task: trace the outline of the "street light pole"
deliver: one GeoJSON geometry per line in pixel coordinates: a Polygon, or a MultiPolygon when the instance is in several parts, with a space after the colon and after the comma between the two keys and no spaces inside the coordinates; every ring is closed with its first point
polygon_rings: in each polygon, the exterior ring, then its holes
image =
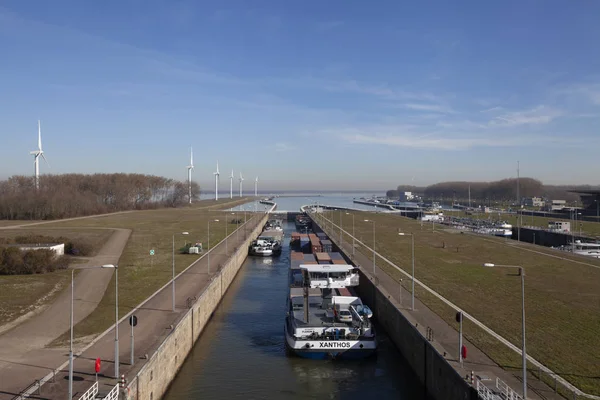
{"type": "MultiPolygon", "coordinates": [[[[71,295],[70,318],[70,339],[69,362],[69,399],[73,398],[72,397],[73,391],[73,342],[74,320],[74,269],[83,269],[106,268],[111,268],[115,269],[115,275],[118,270],[116,265],[107,264],[105,265],[89,267],[72,268],[71,285],[71,295]]],[[[117,309],[118,314],[118,275],[116,275],[116,284],[117,291],[116,295],[117,309]]],[[[117,346],[116,358],[118,361],[118,348],[117,346]]],[[[118,317],[117,320],[118,323],[118,317]]]]}
{"type": "Polygon", "coordinates": [[[373,275],[375,278],[376,274],[376,256],[375,243],[376,245],[375,236],[375,221],[373,220],[367,220],[369,219],[363,221],[367,222],[371,222],[373,226],[373,275]]]}
{"type": "MultiPolygon", "coordinates": [[[[176,309],[175,302],[175,259],[174,255],[175,255],[174,251],[175,245],[175,234],[173,234],[172,237],[172,310],[174,313],[176,309]]],[[[188,235],[190,233],[186,232],[183,232],[180,234],[184,235],[188,235]]]]}
{"type": "Polygon", "coordinates": [[[414,233],[409,233],[411,234],[401,232],[397,233],[401,236],[411,236],[411,245],[412,267],[412,284],[411,297],[412,297],[411,304],[411,308],[413,312],[415,309],[415,261],[414,240],[414,233]]]}
{"type": "MultiPolygon", "coordinates": [[[[211,252],[210,243],[210,220],[208,220],[208,259],[208,273],[210,276],[210,250],[211,252]]],[[[213,221],[215,222],[219,222],[218,218],[213,221]]]]}
{"type": "Polygon", "coordinates": [[[354,213],[350,214],[351,213],[346,212],[347,215],[352,215],[352,254],[354,257],[355,253],[355,218],[354,213]]]}
{"type": "Polygon", "coordinates": [[[491,263],[484,263],[484,267],[496,267],[517,268],[521,277],[522,311],[522,363],[523,399],[527,399],[527,363],[526,348],[525,307],[525,298],[524,281],[525,271],[522,266],[508,265],[499,265],[491,263]]]}
{"type": "Polygon", "coordinates": [[[172,310],[174,313],[175,309],[175,266],[174,247],[175,242],[174,238],[175,234],[173,234],[172,237],[172,310]]]}
{"type": "Polygon", "coordinates": [[[115,378],[119,379],[119,349],[118,326],[118,267],[119,266],[115,265],[115,286],[116,290],[115,297],[115,378]]]}
{"type": "Polygon", "coordinates": [[[69,400],[73,399],[72,398],[73,392],[73,317],[74,309],[73,311],[74,303],[74,269],[72,270],[71,289],[71,296],[70,319],[70,340],[69,363],[69,400]]]}

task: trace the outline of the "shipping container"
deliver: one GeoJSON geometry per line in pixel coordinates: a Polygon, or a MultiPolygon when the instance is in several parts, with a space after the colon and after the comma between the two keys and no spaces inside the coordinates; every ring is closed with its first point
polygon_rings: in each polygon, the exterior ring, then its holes
{"type": "Polygon", "coordinates": [[[315,252],[315,257],[317,260],[318,261],[331,261],[331,258],[328,253],[324,252],[317,252],[316,254],[315,252]]]}
{"type": "Polygon", "coordinates": [[[316,261],[315,258],[316,257],[312,254],[304,254],[303,257],[303,261],[316,261]]]}
{"type": "Polygon", "coordinates": [[[347,265],[347,262],[346,261],[342,259],[343,260],[338,259],[334,259],[333,261],[332,259],[332,263],[338,265],[338,264],[341,265],[347,265]]]}
{"type": "Polygon", "coordinates": [[[327,235],[323,232],[320,232],[316,234],[321,240],[326,239],[328,239],[327,235]]]}
{"type": "Polygon", "coordinates": [[[321,264],[326,264],[328,265],[332,263],[328,260],[318,260],[318,264],[323,265],[321,264]]]}
{"type": "Polygon", "coordinates": [[[329,252],[329,254],[332,260],[337,259],[341,259],[343,260],[344,258],[342,254],[338,252],[329,252]]]}
{"type": "Polygon", "coordinates": [[[292,251],[291,254],[291,260],[302,260],[304,256],[304,253],[295,251],[292,251]]]}

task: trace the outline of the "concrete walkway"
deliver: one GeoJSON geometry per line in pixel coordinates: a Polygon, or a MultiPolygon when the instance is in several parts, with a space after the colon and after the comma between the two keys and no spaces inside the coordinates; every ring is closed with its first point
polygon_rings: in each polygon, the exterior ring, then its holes
{"type": "MultiPolygon", "coordinates": [[[[458,362],[458,331],[416,298],[415,299],[415,311],[411,311],[411,293],[399,285],[397,281],[376,265],[375,272],[376,281],[381,290],[388,295],[409,321],[414,325],[418,325],[418,329],[425,338],[427,327],[433,329],[434,340],[432,343],[440,354],[446,354],[446,358],[455,369],[465,378],[474,372],[488,388],[492,389],[495,385],[496,376],[504,381],[518,394],[522,396],[522,382],[520,370],[508,371],[500,367],[483,352],[463,337],[463,344],[468,348],[468,357],[461,368],[458,362]]],[[[565,399],[552,389],[530,374],[528,374],[528,399],[565,399]]],[[[369,279],[373,280],[373,261],[355,249],[354,264],[361,266],[361,270],[369,279]]],[[[352,242],[343,241],[340,246],[339,228],[334,231],[325,230],[332,241],[342,248],[347,255],[352,255],[352,242]]],[[[410,251],[408,245],[406,251],[410,251]]]]}
{"type": "MultiPolygon", "coordinates": [[[[217,271],[219,264],[224,264],[229,257],[225,252],[225,244],[223,240],[213,250],[210,257],[211,275],[208,275],[208,257],[204,256],[193,263],[190,268],[176,279],[176,312],[172,311],[171,285],[166,286],[147,301],[135,313],[138,319],[138,324],[135,329],[135,348],[136,356],[134,366],[129,365],[130,355],[130,335],[131,329],[127,320],[119,322],[120,373],[128,374],[132,370],[137,370],[143,366],[146,361],[139,356],[145,354],[150,355],[170,332],[170,328],[187,309],[188,300],[198,295],[217,271]]],[[[102,368],[100,372],[100,392],[107,392],[117,382],[114,378],[114,356],[115,342],[114,327],[108,333],[99,337],[74,361],[74,397],[78,399],[95,381],[94,362],[97,357],[102,358],[102,368]]],[[[68,361],[68,351],[55,349],[41,349],[30,353],[33,358],[25,362],[11,363],[11,368],[3,370],[10,372],[0,374],[0,400],[11,399],[34,381],[68,361]]],[[[68,365],[56,375],[55,379],[42,386],[40,395],[34,395],[35,399],[63,399],[68,397],[68,365]]],[[[262,213],[251,219],[229,238],[228,248],[230,254],[245,240],[245,236],[256,226],[262,213]]]]}
{"type": "MultiPolygon", "coordinates": [[[[44,347],[60,336],[69,328],[71,292],[68,286],[48,308],[0,336],[0,391],[5,390],[6,382],[15,387],[26,387],[32,380],[31,376],[43,376],[50,369],[56,367],[57,360],[63,357],[64,350],[48,349],[44,347]]],[[[97,269],[81,270],[77,275],[74,282],[74,320],[75,324],[87,317],[96,307],[102,298],[112,277],[113,269],[97,269]]],[[[131,233],[130,229],[114,229],[114,232],[96,256],[92,257],[84,264],[77,265],[77,267],[97,266],[104,264],[117,264],[131,233]]]]}

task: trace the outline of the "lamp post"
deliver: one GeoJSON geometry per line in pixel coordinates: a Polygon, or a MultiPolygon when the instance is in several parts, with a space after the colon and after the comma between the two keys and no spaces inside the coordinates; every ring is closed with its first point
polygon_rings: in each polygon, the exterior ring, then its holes
{"type": "Polygon", "coordinates": [[[347,215],[352,215],[352,219],[353,223],[352,228],[352,234],[353,238],[352,245],[352,254],[354,257],[355,253],[355,217],[354,213],[350,214],[351,213],[346,212],[347,215]]]}
{"type": "Polygon", "coordinates": [[[513,268],[517,268],[521,277],[522,306],[522,369],[523,391],[523,399],[527,399],[527,375],[526,352],[526,344],[525,321],[525,301],[524,280],[525,272],[523,266],[507,265],[501,265],[490,263],[484,263],[483,266],[486,267],[496,267],[513,268]]]}
{"type": "MultiPolygon", "coordinates": [[[[175,309],[175,259],[174,255],[175,241],[175,234],[173,234],[172,237],[172,310],[174,313],[175,309]]],[[[187,235],[190,233],[188,232],[181,232],[182,235],[187,235]]]]}
{"type": "MultiPolygon", "coordinates": [[[[402,232],[397,233],[401,236],[411,236],[411,243],[412,265],[412,285],[411,296],[412,294],[411,307],[412,311],[416,310],[415,309],[415,262],[414,241],[414,233],[410,233],[410,234],[402,232]]],[[[402,289],[402,285],[400,289],[401,291],[402,289]]]]}
{"type": "MultiPolygon", "coordinates": [[[[74,270],[77,269],[109,268],[114,268],[116,272],[118,268],[114,265],[109,264],[105,265],[91,267],[72,268],[71,287],[70,322],[70,339],[69,362],[69,383],[68,387],[69,391],[69,399],[72,399],[73,391],[73,343],[74,321],[74,270]]],[[[118,285],[117,288],[118,291],[118,285]]]]}
{"type": "Polygon", "coordinates": [[[343,245],[343,227],[342,229],[343,221],[343,210],[340,209],[340,244],[343,245]]]}
{"type": "Polygon", "coordinates": [[[363,221],[367,222],[371,222],[373,226],[373,272],[374,278],[376,275],[376,262],[375,239],[375,222],[374,220],[370,220],[366,219],[363,221]]]}
{"type": "MultiPolygon", "coordinates": [[[[210,249],[211,251],[210,244],[210,224],[211,220],[208,220],[208,249],[207,253],[208,257],[208,273],[210,276],[210,249]]],[[[216,219],[212,222],[220,222],[218,221],[220,220],[216,219]]]]}
{"type": "Polygon", "coordinates": [[[224,221],[226,234],[225,241],[226,250],[225,253],[227,256],[228,252],[228,220],[226,216],[225,215],[224,221]]]}
{"type": "MultiPolygon", "coordinates": [[[[118,266],[114,264],[115,274],[115,287],[116,291],[115,296],[115,378],[119,379],[119,351],[118,328],[118,266]]],[[[110,268],[110,266],[108,265],[105,267],[110,268]]]]}

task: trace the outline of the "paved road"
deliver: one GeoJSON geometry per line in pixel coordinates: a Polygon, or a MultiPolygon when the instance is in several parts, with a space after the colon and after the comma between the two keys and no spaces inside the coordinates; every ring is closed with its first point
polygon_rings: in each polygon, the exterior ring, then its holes
{"type": "MultiPolygon", "coordinates": [[[[138,318],[138,324],[135,331],[135,350],[137,355],[133,366],[129,366],[130,352],[130,327],[127,321],[119,323],[120,363],[120,373],[128,374],[131,370],[138,370],[146,363],[138,355],[146,354],[150,355],[170,331],[169,325],[174,324],[181,315],[187,311],[187,299],[198,295],[206,285],[209,279],[208,271],[208,257],[202,257],[190,268],[176,279],[176,312],[172,311],[171,285],[167,286],[147,302],[135,314],[138,318]]],[[[115,384],[114,373],[114,350],[115,340],[114,330],[99,339],[76,359],[74,365],[74,397],[78,399],[94,382],[94,362],[97,357],[102,358],[102,368],[100,372],[100,390],[106,392],[115,384]]],[[[32,382],[35,378],[39,378],[48,372],[39,373],[40,367],[55,368],[69,359],[66,350],[44,349],[35,353],[40,358],[36,361],[13,365],[14,370],[18,369],[25,378],[19,380],[28,382],[18,384],[2,375],[0,391],[0,400],[10,399],[32,382]]],[[[63,399],[68,397],[68,366],[56,376],[55,382],[46,383],[42,388],[41,394],[35,398],[43,399],[63,399]]],[[[238,239],[238,232],[231,235],[228,246],[230,254],[243,242],[245,234],[255,227],[259,220],[258,215],[241,228],[238,239]]],[[[225,253],[225,242],[220,242],[211,253],[211,276],[215,275],[217,265],[225,263],[228,257],[225,253]]]]}
{"type": "MultiPolygon", "coordinates": [[[[64,350],[48,349],[45,346],[64,333],[69,328],[71,290],[64,290],[54,302],[42,312],[34,316],[27,321],[0,335],[0,374],[1,380],[0,391],[5,390],[5,385],[13,388],[26,387],[32,380],[32,375],[37,377],[45,375],[46,371],[59,365],[63,357],[64,350]],[[34,373],[31,366],[36,366],[34,373]]],[[[75,324],[82,320],[90,314],[101,300],[114,272],[114,269],[103,269],[95,268],[80,271],[75,278],[74,287],[75,304],[74,309],[74,320],[75,324]]],[[[84,264],[80,264],[76,267],[98,266],[104,264],[117,264],[131,233],[130,229],[115,229],[114,232],[96,256],[92,257],[84,264]]]]}
{"type": "MultiPolygon", "coordinates": [[[[415,311],[411,311],[411,293],[403,288],[401,293],[399,283],[376,265],[375,273],[379,286],[390,295],[396,304],[413,324],[418,323],[421,333],[426,337],[426,327],[432,328],[434,333],[435,346],[440,353],[447,353],[447,358],[463,378],[472,372],[483,377],[488,376],[493,382],[489,381],[484,382],[490,389],[494,386],[496,376],[508,384],[517,393],[522,394],[522,381],[518,370],[512,373],[500,367],[484,353],[471,343],[463,338],[463,342],[468,349],[468,361],[464,362],[463,367],[458,366],[458,332],[424,304],[415,297],[415,311]],[[398,303],[402,297],[402,304],[398,303]]],[[[565,399],[550,388],[532,376],[528,374],[528,399],[565,399]]],[[[373,261],[357,250],[353,259],[356,264],[361,266],[362,271],[369,279],[373,279],[373,261]]],[[[346,254],[352,254],[352,243],[346,238],[341,245],[346,254]]],[[[335,243],[339,245],[339,228],[333,231],[327,230],[328,234],[335,243]]],[[[405,248],[410,252],[408,244],[405,248]]]]}

